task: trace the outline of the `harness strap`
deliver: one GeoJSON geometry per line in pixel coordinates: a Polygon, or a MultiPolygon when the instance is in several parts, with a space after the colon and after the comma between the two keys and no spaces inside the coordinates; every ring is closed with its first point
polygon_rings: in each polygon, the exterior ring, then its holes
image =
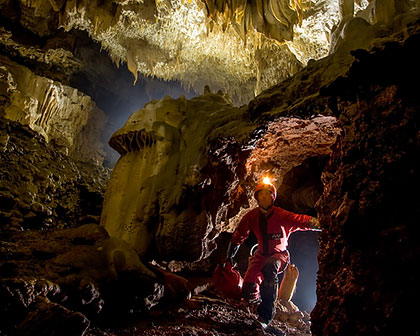
{"type": "Polygon", "coordinates": [[[274,211],[273,211],[267,216],[264,215],[266,214],[261,213],[259,218],[260,230],[263,242],[263,248],[262,246],[263,251],[263,255],[268,255],[269,249],[269,242],[271,237],[272,236],[267,233],[268,222],[269,218],[273,215],[274,211]]]}

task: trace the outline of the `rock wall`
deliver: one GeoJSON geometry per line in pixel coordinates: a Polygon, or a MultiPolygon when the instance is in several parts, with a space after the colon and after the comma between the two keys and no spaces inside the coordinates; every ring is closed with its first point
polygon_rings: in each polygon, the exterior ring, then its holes
{"type": "Polygon", "coordinates": [[[311,181],[307,181],[307,190],[312,189],[312,195],[309,200],[305,191],[299,191],[296,184],[294,185],[288,176],[310,159],[322,166],[325,159],[331,152],[331,147],[342,130],[335,117],[319,115],[305,118],[291,117],[279,117],[272,121],[264,121],[264,130],[260,132],[256,145],[247,151],[247,155],[242,155],[243,161],[238,164],[244,166],[244,171],[235,191],[238,195],[238,189],[243,190],[244,196],[239,199],[232,190],[231,204],[230,208],[241,209],[237,214],[233,211],[226,213],[226,220],[216,224],[219,230],[232,232],[237,226],[244,212],[257,205],[253,195],[255,186],[266,176],[270,177],[275,187],[280,191],[279,196],[275,204],[282,206],[301,203],[308,204],[303,210],[301,206],[285,207],[290,211],[305,213],[312,211],[317,200],[322,192],[322,187],[317,191],[312,188],[320,184],[320,168],[311,181]],[[294,200],[289,202],[282,200],[282,196],[288,198],[288,193],[295,193],[294,200]]]}
{"type": "Polygon", "coordinates": [[[184,97],[174,99],[167,97],[159,101],[153,101],[132,115],[122,129],[116,132],[110,140],[111,146],[119,152],[121,156],[114,169],[107,188],[101,222],[112,236],[120,237],[130,243],[142,257],[156,249],[155,257],[160,259],[196,261],[209,255],[212,238],[210,234],[218,221],[219,215],[225,208],[226,191],[235,178],[234,173],[236,167],[222,145],[230,143],[238,149],[255,127],[244,116],[245,109],[236,108],[222,92],[215,94],[207,91],[202,95],[189,100],[184,97]],[[226,154],[226,158],[216,159],[219,154],[210,155],[212,146],[217,152],[226,154]],[[231,165],[224,176],[221,168],[224,164],[231,165]],[[213,144],[218,141],[219,146],[213,144]]]}
{"type": "Polygon", "coordinates": [[[0,115],[6,118],[28,126],[43,136],[48,143],[52,143],[66,154],[78,159],[95,162],[97,164],[102,164],[105,154],[101,138],[101,134],[106,123],[106,116],[89,97],[75,89],[47,78],[38,76],[27,68],[16,63],[1,55],[0,60],[1,67],[0,84],[0,94],[2,102],[0,109],[0,115]]]}
{"type": "Polygon", "coordinates": [[[412,270],[420,256],[417,239],[419,232],[417,223],[420,214],[416,195],[419,184],[419,108],[418,93],[410,82],[419,76],[420,69],[414,55],[419,54],[420,30],[411,28],[409,37],[397,36],[397,42],[390,42],[369,52],[359,51],[353,52],[356,60],[347,75],[338,79],[323,91],[323,95],[329,97],[329,106],[344,127],[344,135],[337,144],[331,161],[323,176],[325,191],[318,206],[323,230],[320,243],[318,289],[318,302],[312,314],[314,335],[377,335],[402,333],[413,335],[419,332],[410,303],[415,301],[419,276],[412,270]]]}
{"type": "Polygon", "coordinates": [[[102,206],[104,189],[109,177],[109,170],[96,165],[73,160],[52,144],[48,144],[40,135],[28,127],[0,117],[0,158],[1,162],[0,171],[0,198],[1,234],[7,234],[26,229],[41,229],[69,227],[88,222],[98,222],[102,206]]]}
{"type": "Polygon", "coordinates": [[[414,85],[408,84],[418,78],[419,70],[416,56],[419,52],[420,25],[419,12],[414,11],[404,16],[397,16],[390,26],[379,25],[370,26],[355,19],[350,25],[362,37],[367,34],[357,42],[350,40],[342,44],[335,54],[316,62],[312,62],[295,76],[264,92],[249,103],[249,112],[255,120],[272,120],[279,116],[299,116],[306,117],[317,113],[336,116],[343,130],[331,154],[331,159],[322,175],[324,192],[316,207],[323,230],[320,237],[319,267],[317,285],[317,304],[312,313],[313,335],[359,335],[414,334],[419,332],[409,301],[416,300],[414,296],[419,278],[412,270],[419,257],[417,224],[419,213],[415,195],[419,183],[418,170],[419,136],[418,95],[414,85]]]}

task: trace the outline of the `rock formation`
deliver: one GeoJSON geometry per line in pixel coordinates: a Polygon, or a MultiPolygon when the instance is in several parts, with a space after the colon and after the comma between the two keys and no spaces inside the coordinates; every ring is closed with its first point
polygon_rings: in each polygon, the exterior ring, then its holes
{"type": "Polygon", "coordinates": [[[71,227],[88,222],[98,223],[102,207],[103,195],[109,176],[109,170],[102,167],[74,160],[69,157],[51,143],[47,144],[43,137],[28,127],[1,117],[0,130],[1,187],[0,191],[1,209],[1,231],[3,235],[26,229],[41,229],[71,227]]]}
{"type": "Polygon", "coordinates": [[[37,58],[28,57],[28,52],[19,47],[25,41],[17,40],[8,27],[16,24],[40,38],[41,49],[31,45],[30,52],[35,54],[43,49],[48,50],[48,68],[57,67],[62,77],[69,77],[84,65],[79,60],[71,36],[78,31],[84,31],[106,51],[117,65],[124,64],[132,72],[134,81],[143,76],[154,76],[166,80],[176,80],[182,82],[184,87],[200,92],[206,84],[214,91],[221,89],[228,93],[237,104],[245,104],[257,94],[300,70],[309,59],[317,59],[328,54],[328,32],[339,20],[337,6],[325,0],[315,1],[293,1],[291,6],[288,1],[252,1],[246,8],[240,9],[247,2],[230,2],[231,6],[212,6],[213,1],[196,0],[188,1],[102,1],[81,2],[75,1],[7,1],[1,2],[2,15],[8,23],[2,32],[10,37],[4,47],[23,58],[29,58],[30,63],[35,63],[37,58]],[[55,49],[53,44],[63,44],[63,40],[71,45],[55,49]],[[59,31],[61,40],[54,39],[59,31]],[[70,62],[75,67],[65,67],[70,62]],[[64,61],[61,69],[60,59],[64,61]],[[53,43],[44,43],[49,40],[53,43]]]}
{"type": "Polygon", "coordinates": [[[147,309],[156,304],[163,294],[163,284],[159,284],[153,273],[138,272],[143,267],[136,253],[123,241],[116,238],[110,238],[105,230],[97,224],[86,224],[73,229],[46,232],[31,230],[14,234],[7,244],[3,242],[0,248],[0,252],[4,261],[1,266],[2,278],[0,288],[0,295],[4,304],[1,309],[3,318],[2,333],[13,334],[13,328],[20,335],[48,335],[52,333],[59,333],[65,335],[83,335],[92,320],[109,316],[123,316],[131,310],[138,311],[147,309]]]}
{"type": "Polygon", "coordinates": [[[418,327],[412,322],[416,318],[408,307],[413,294],[417,291],[417,275],[397,273],[393,265],[400,269],[411,268],[420,255],[414,237],[418,236],[417,219],[419,215],[416,199],[411,190],[419,185],[418,169],[419,123],[417,94],[409,82],[420,74],[413,57],[419,50],[419,28],[410,26],[411,36],[397,35],[395,40],[375,48],[370,52],[360,51],[354,52],[356,60],[347,74],[326,88],[323,94],[329,97],[329,106],[342,124],[344,132],[323,175],[324,191],[317,209],[323,224],[319,257],[318,300],[316,308],[313,313],[314,333],[323,335],[348,334],[359,334],[366,335],[396,333],[415,334],[418,327]]]}
{"type": "MultiPolygon", "coordinates": [[[[294,35],[302,48],[289,42],[280,45],[252,32],[246,46],[231,26],[223,30],[223,25],[235,18],[223,6],[205,14],[204,2],[190,1],[157,2],[121,1],[95,1],[89,6],[79,1],[1,1],[2,25],[0,32],[0,160],[0,257],[1,334],[22,335],[57,333],[75,335],[203,333],[242,335],[255,334],[256,325],[254,312],[212,290],[209,275],[226,251],[226,242],[241,216],[253,205],[252,189],[264,173],[272,173],[279,192],[278,204],[292,211],[319,216],[321,226],[316,306],[310,317],[289,302],[278,302],[278,313],[271,329],[259,334],[308,334],[310,324],[313,335],[350,335],[419,334],[410,302],[416,299],[418,276],[411,271],[419,258],[416,197],[409,192],[418,186],[419,119],[416,86],[412,84],[419,75],[417,59],[420,35],[418,0],[356,1],[342,0],[338,16],[324,22],[332,48],[330,56],[310,61],[312,44],[304,49],[305,32],[310,19],[332,6],[328,1],[294,2],[302,7],[302,27],[294,26],[294,35]],[[94,163],[102,162],[100,131],[110,110],[119,104],[116,87],[127,88],[127,74],[113,68],[99,48],[103,46],[116,63],[126,62],[132,74],[152,74],[182,80],[189,85],[226,86],[236,102],[270,86],[244,106],[236,108],[226,93],[211,93],[208,86],[200,97],[154,100],[133,114],[125,125],[109,142],[121,155],[104,197],[109,171],[94,163]],[[289,49],[284,73],[296,75],[277,83],[282,78],[279,49],[289,49]],[[206,40],[199,29],[214,16],[219,16],[206,40]],[[180,29],[194,18],[199,22],[189,31],[180,29]],[[98,98],[108,95],[108,100],[99,107],[98,98]],[[199,51],[185,41],[200,43],[199,51]],[[97,68],[88,54],[97,55],[97,68]],[[200,11],[185,12],[188,5],[200,11]],[[199,52],[211,48],[206,58],[199,52]],[[122,81],[114,80],[118,74],[124,74],[122,81]]],[[[237,254],[240,271],[246,267],[249,245],[237,254]]],[[[315,56],[326,55],[330,45],[324,46],[315,56]]]]}
{"type": "Polygon", "coordinates": [[[208,236],[216,224],[216,220],[223,209],[223,195],[210,199],[208,194],[209,188],[223,188],[223,184],[233,183],[226,176],[218,176],[220,181],[212,182],[212,176],[206,175],[206,167],[211,167],[216,162],[210,162],[208,152],[214,141],[230,137],[233,145],[239,146],[247,138],[254,128],[244,117],[244,109],[235,108],[221,92],[215,94],[208,92],[189,101],[183,97],[176,99],[167,97],[160,101],[153,101],[132,115],[122,129],[116,132],[109,142],[122,156],[115,166],[107,189],[101,221],[111,236],[116,236],[128,241],[142,257],[153,247],[159,251],[160,258],[172,260],[183,260],[196,261],[209,255],[211,240],[208,236]],[[186,242],[187,246],[178,243],[180,240],[186,242]]]}
{"type": "Polygon", "coordinates": [[[105,154],[101,137],[106,121],[104,113],[98,109],[92,99],[75,89],[61,84],[44,77],[37,76],[27,68],[17,64],[2,56],[0,60],[2,66],[0,80],[1,90],[0,95],[4,97],[0,112],[1,116],[28,126],[43,136],[46,141],[53,143],[56,147],[60,147],[63,152],[79,160],[93,161],[97,164],[102,164],[105,154]]]}

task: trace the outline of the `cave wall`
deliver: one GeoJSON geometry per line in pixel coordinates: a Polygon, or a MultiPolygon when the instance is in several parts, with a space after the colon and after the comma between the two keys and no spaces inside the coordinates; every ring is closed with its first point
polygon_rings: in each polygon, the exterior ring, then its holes
{"type": "Polygon", "coordinates": [[[328,106],[341,123],[344,131],[342,138],[338,141],[328,166],[323,174],[324,192],[317,207],[323,230],[320,241],[319,266],[317,292],[318,300],[312,315],[314,335],[371,335],[400,334],[413,335],[419,332],[412,306],[416,301],[418,290],[419,276],[413,269],[420,258],[420,252],[417,240],[419,211],[417,192],[419,184],[419,107],[418,92],[411,83],[419,76],[420,70],[417,60],[420,49],[420,32],[417,25],[408,27],[408,35],[400,33],[393,42],[385,43],[369,52],[358,50],[352,53],[356,60],[346,75],[338,79],[321,91],[322,96],[328,97],[328,106]]]}
{"type": "Polygon", "coordinates": [[[94,161],[107,167],[113,167],[119,155],[107,145],[109,138],[125,121],[129,115],[152,99],[160,99],[167,95],[173,96],[192,95],[177,82],[166,82],[161,79],[139,76],[134,86],[134,77],[125,64],[114,63],[98,42],[90,37],[87,32],[77,29],[66,30],[61,27],[56,9],[61,5],[48,2],[5,1],[1,3],[0,52],[0,115],[27,125],[50,141],[61,147],[63,151],[75,158],[86,161],[94,161]]]}
{"type": "Polygon", "coordinates": [[[73,159],[67,155],[59,148],[47,143],[44,138],[27,126],[4,118],[0,118],[0,217],[1,221],[0,234],[4,238],[10,234],[29,229],[42,230],[77,226],[84,223],[98,223],[102,207],[104,190],[110,174],[109,170],[98,165],[86,163],[73,159]]]}
{"type": "MultiPolygon", "coordinates": [[[[342,44],[335,54],[310,64],[293,77],[265,91],[249,103],[249,112],[254,120],[271,120],[279,116],[299,116],[306,118],[313,114],[335,115],[343,129],[333,149],[330,160],[322,175],[323,193],[315,207],[323,230],[320,236],[319,267],[317,282],[317,303],[312,313],[312,331],[314,335],[365,335],[414,334],[419,333],[418,326],[411,322],[415,320],[414,311],[410,308],[410,302],[416,302],[418,277],[412,270],[420,255],[417,241],[419,208],[416,190],[419,185],[418,170],[419,136],[418,93],[414,84],[419,72],[417,59],[419,52],[419,13],[415,11],[404,16],[397,16],[390,26],[359,26],[359,34],[377,35],[371,42],[342,44]]],[[[358,26],[357,20],[351,24],[358,26]]]]}
{"type": "Polygon", "coordinates": [[[104,146],[101,135],[105,126],[107,118],[103,111],[99,109],[91,98],[78,90],[45,77],[38,76],[26,67],[18,64],[4,56],[0,56],[1,71],[0,82],[0,94],[2,102],[0,109],[0,115],[8,119],[27,125],[66,154],[77,159],[102,164],[105,156],[104,146]]]}

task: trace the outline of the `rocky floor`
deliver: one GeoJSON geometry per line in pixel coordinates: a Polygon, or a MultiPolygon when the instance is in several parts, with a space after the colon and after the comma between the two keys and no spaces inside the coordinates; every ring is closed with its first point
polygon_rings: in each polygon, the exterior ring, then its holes
{"type": "Polygon", "coordinates": [[[238,301],[225,299],[212,289],[203,293],[195,295],[183,302],[166,307],[158,307],[150,312],[146,318],[134,318],[123,326],[108,328],[95,327],[88,330],[86,336],[126,336],[131,335],[136,336],[143,335],[147,336],[162,335],[211,335],[215,336],[230,335],[285,335],[296,336],[311,335],[310,328],[310,317],[306,312],[302,313],[293,303],[277,303],[277,313],[275,318],[267,328],[263,329],[257,321],[257,317],[252,308],[238,301]]]}
{"type": "MultiPolygon", "coordinates": [[[[27,230],[16,233],[0,240],[0,314],[4,318],[0,323],[0,335],[37,335],[86,336],[164,335],[310,335],[310,317],[306,312],[302,312],[291,302],[278,301],[275,319],[267,329],[262,329],[253,308],[236,300],[226,299],[212,286],[211,272],[203,273],[173,274],[165,271],[163,276],[149,277],[143,265],[138,263],[125,243],[115,238],[110,238],[103,227],[93,223],[74,228],[58,230],[27,230]],[[115,255],[125,262],[121,264],[116,263],[115,255]]],[[[154,269],[156,273],[156,266],[147,265],[148,269],[154,269]]]]}

